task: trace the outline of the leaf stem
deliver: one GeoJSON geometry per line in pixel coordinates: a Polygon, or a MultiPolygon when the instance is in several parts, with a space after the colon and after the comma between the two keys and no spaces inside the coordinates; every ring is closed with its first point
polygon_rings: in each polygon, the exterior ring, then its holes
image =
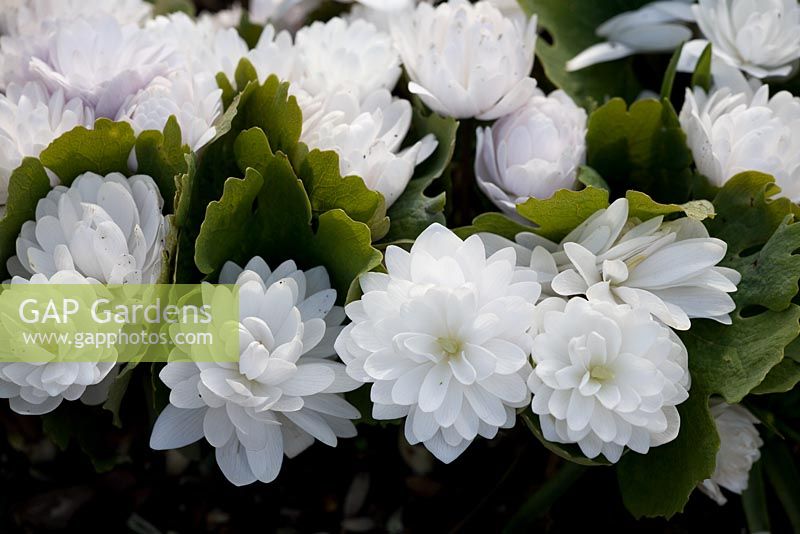
{"type": "Polygon", "coordinates": [[[557,500],[567,492],[581,477],[586,471],[588,467],[570,462],[565,462],[562,468],[524,503],[503,530],[505,534],[514,534],[518,532],[531,532],[535,525],[535,521],[545,514],[557,500]]]}
{"type": "Polygon", "coordinates": [[[765,488],[762,461],[758,461],[752,467],[750,472],[748,486],[742,495],[742,503],[749,531],[752,534],[770,532],[770,525],[765,488]]]}

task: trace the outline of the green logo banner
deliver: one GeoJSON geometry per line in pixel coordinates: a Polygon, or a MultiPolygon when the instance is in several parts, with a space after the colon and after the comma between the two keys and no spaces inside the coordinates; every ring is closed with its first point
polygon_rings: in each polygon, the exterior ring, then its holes
{"type": "Polygon", "coordinates": [[[162,362],[178,360],[201,362],[236,362],[239,358],[239,285],[214,285],[205,283],[189,285],[19,284],[3,284],[0,293],[0,362],[97,362],[101,361],[130,362],[162,362]]]}

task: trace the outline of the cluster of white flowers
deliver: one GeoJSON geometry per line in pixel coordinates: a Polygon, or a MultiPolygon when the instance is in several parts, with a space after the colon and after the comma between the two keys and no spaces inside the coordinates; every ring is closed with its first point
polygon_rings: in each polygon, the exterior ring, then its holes
{"type": "MultiPolygon", "coordinates": [[[[149,176],[139,175],[127,178],[117,172],[103,177],[90,172],[77,177],[70,187],[56,186],[36,205],[36,219],[24,224],[16,243],[17,255],[9,260],[8,269],[12,276],[11,284],[84,284],[91,283],[122,284],[155,284],[160,276],[166,224],[162,211],[163,201],[156,185],[149,176]]],[[[54,356],[38,362],[17,362],[0,365],[0,397],[9,399],[12,410],[24,414],[42,414],[55,410],[63,400],[81,399],[92,404],[103,402],[116,367],[114,354],[106,355],[98,348],[98,363],[63,360],[58,357],[70,348],[66,345],[42,346],[54,356]]]]}
{"type": "Polygon", "coordinates": [[[209,19],[192,20],[182,13],[150,19],[152,6],[142,0],[115,2],[108,0],[76,1],[34,0],[3,12],[6,34],[0,38],[0,107],[13,107],[13,120],[4,117],[0,123],[0,136],[9,140],[0,152],[0,193],[5,196],[9,171],[25,156],[37,156],[55,137],[77,125],[92,127],[95,117],[129,121],[137,133],[145,129],[162,129],[171,114],[176,117],[183,133],[183,141],[197,151],[215,134],[214,124],[222,111],[221,91],[214,80],[219,71],[231,75],[238,61],[247,51],[247,46],[235,30],[218,27],[209,19]]]}
{"type": "Polygon", "coordinates": [[[616,463],[626,447],[641,453],[676,438],[680,423],[676,406],[687,399],[690,382],[687,351],[672,329],[689,329],[691,318],[710,318],[726,323],[735,306],[728,293],[736,290],[739,273],[715,265],[725,256],[726,243],[709,237],[703,225],[689,218],[666,223],[661,216],[642,222],[629,218],[627,200],[621,199],[587,219],[558,245],[529,233],[520,234],[515,243],[490,233],[462,240],[444,227],[433,225],[416,240],[409,253],[392,246],[385,253],[387,273],[361,276],[362,299],[345,308],[351,320],[335,345],[352,378],[372,383],[373,416],[378,419],[406,417],[405,430],[409,443],[421,442],[439,458],[449,463],[479,434],[487,438],[514,422],[514,409],[525,405],[533,393],[532,408],[539,417],[545,439],[560,443],[577,443],[588,458],[602,455],[616,463]]]}
{"type": "Polygon", "coordinates": [[[405,189],[414,172],[414,168],[432,154],[438,143],[431,134],[407,147],[402,147],[411,128],[412,110],[410,102],[390,95],[401,74],[400,60],[389,34],[380,30],[368,21],[357,18],[347,19],[336,17],[326,22],[316,22],[299,30],[294,39],[285,31],[277,33],[268,25],[255,48],[247,54],[262,81],[273,74],[291,83],[290,90],[297,100],[303,112],[304,121],[301,138],[311,149],[332,150],[338,154],[341,174],[361,176],[368,187],[383,194],[389,207],[405,189]]]}
{"type": "MultiPolygon", "coordinates": [[[[178,351],[160,373],[160,378],[170,389],[170,403],[161,413],[152,432],[150,446],[156,449],[179,448],[204,438],[216,449],[217,462],[227,479],[237,486],[274,480],[279,473],[284,455],[293,458],[317,440],[334,447],[338,438],[355,437],[356,430],[351,420],[359,418],[359,412],[340,395],[361,385],[347,376],[344,365],[331,359],[335,355],[333,342],[345,317],[343,310],[335,305],[336,291],[332,289],[325,268],[319,267],[303,272],[290,260],[271,270],[261,258],[255,257],[243,268],[229,262],[222,268],[219,283],[240,285],[238,344],[240,348],[240,361],[227,363],[196,362],[178,351]]],[[[228,288],[221,286],[202,295],[208,302],[219,302],[228,288]]]]}
{"type": "Polygon", "coordinates": [[[784,80],[796,74],[800,58],[800,5],[794,0],[697,0],[654,1],[637,10],[619,14],[599,26],[596,34],[606,40],[589,48],[567,62],[567,70],[578,70],[600,62],[609,61],[643,52],[670,52],[683,45],[677,66],[679,71],[693,72],[704,49],[710,44],[712,48],[711,72],[714,82],[710,92],[698,87],[687,91],[680,120],[699,171],[715,186],[721,186],[736,174],[753,170],[773,175],[785,196],[795,201],[800,200],[800,163],[798,145],[800,137],[800,99],[783,90],[771,97],[769,85],[762,85],[761,79],[784,80]],[[693,39],[692,24],[700,30],[701,38],[693,39]]]}
{"type": "Polygon", "coordinates": [[[701,52],[710,42],[712,46],[714,61],[720,69],[729,66],[760,79],[771,77],[785,77],[795,72],[800,56],[800,7],[795,0],[697,0],[671,0],[652,2],[637,10],[617,15],[597,28],[597,35],[607,40],[587,49],[567,63],[568,70],[579,70],[594,64],[617,59],[643,52],[671,52],[685,42],[679,69],[692,71],[701,52]],[[696,24],[702,37],[692,40],[693,32],[688,28],[689,24],[696,24]]]}
{"type": "MultiPolygon", "coordinates": [[[[546,441],[575,446],[587,457],[617,462],[627,450],[643,454],[676,438],[681,422],[677,407],[689,397],[688,351],[675,331],[687,331],[695,318],[730,324],[740,273],[720,266],[728,247],[695,219],[633,218],[624,197],[589,217],[557,244],[527,231],[510,240],[488,233],[463,239],[439,223],[429,226],[408,249],[387,246],[384,271],[360,275],[361,298],[341,308],[324,266],[302,271],[291,259],[272,269],[258,256],[242,268],[229,261],[222,269],[218,283],[239,286],[238,362],[197,362],[177,347],[159,376],[170,391],[170,402],[157,419],[149,444],[156,449],[179,448],[203,439],[216,449],[217,463],[228,480],[237,485],[275,480],[285,457],[294,457],[318,440],[330,446],[354,434],[359,412],[343,395],[369,383],[374,419],[403,419],[406,441],[422,444],[443,463],[455,460],[479,436],[489,439],[515,423],[518,410],[532,409],[546,441]]],[[[262,84],[273,74],[286,83],[302,112],[301,141],[311,149],[335,151],[342,176],[358,175],[391,206],[405,191],[416,170],[439,146],[434,134],[413,138],[414,105],[447,117],[484,123],[477,130],[474,170],[477,186],[501,211],[516,218],[518,204],[578,186],[578,172],[586,160],[587,113],[560,89],[545,95],[532,76],[538,20],[525,14],[515,0],[337,0],[352,7],[347,14],[302,26],[319,0],[254,0],[215,14],[156,16],[145,0],[9,0],[0,16],[0,206],[7,201],[9,178],[26,156],[37,156],[55,139],[76,127],[92,128],[99,117],[129,123],[136,133],[161,129],[174,116],[185,144],[197,153],[215,138],[223,107],[220,74],[234,85],[240,60],[249,60],[262,84]],[[265,26],[252,50],[236,28],[245,20],[265,26]],[[399,92],[410,100],[392,94],[402,76],[409,83],[399,92]]],[[[596,30],[607,41],[589,48],[566,64],[569,71],[638,53],[670,51],[687,42],[678,68],[691,71],[708,42],[713,43],[714,88],[688,90],[679,118],[698,169],[717,187],[744,170],[772,173],[786,196],[800,203],[800,99],[782,91],[772,96],[760,79],[792,76],[800,59],[800,8],[795,0],[662,0],[610,19],[596,30]]],[[[14,284],[155,284],[161,280],[168,223],[156,178],[144,175],[82,173],[66,186],[48,169],[53,187],[21,229],[8,269],[14,284]]],[[[113,354],[97,363],[60,362],[64,346],[47,346],[48,361],[0,363],[0,395],[20,414],[47,414],[65,401],[101,402],[116,368],[113,354]]],[[[711,408],[722,442],[714,475],[700,487],[722,504],[721,487],[740,493],[762,443],[748,410],[714,401],[711,408]]],[[[202,298],[233,303],[229,287],[204,284],[202,298]]]]}

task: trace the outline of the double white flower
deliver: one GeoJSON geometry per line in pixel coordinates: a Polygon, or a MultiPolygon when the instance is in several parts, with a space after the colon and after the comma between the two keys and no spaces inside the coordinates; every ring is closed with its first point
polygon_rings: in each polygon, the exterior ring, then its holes
{"type": "Polygon", "coordinates": [[[532,410],[538,415],[545,439],[559,443],[576,443],[587,457],[594,458],[602,454],[611,462],[618,462],[625,447],[642,454],[655,447],[673,440],[678,434],[680,419],[676,406],[687,399],[690,382],[687,351],[674,332],[654,320],[646,310],[576,297],[567,302],[559,298],[548,299],[537,307],[537,330],[533,347],[534,369],[527,383],[533,393],[532,410]]]}
{"type": "Polygon", "coordinates": [[[699,0],[698,4],[692,7],[697,23],[707,40],[699,43],[697,47],[704,47],[710,41],[716,58],[757,78],[762,78],[787,76],[793,72],[800,57],[800,5],[794,0],[699,0]]]}
{"type": "Polygon", "coordinates": [[[536,17],[528,21],[507,19],[494,5],[484,1],[472,4],[464,0],[451,0],[436,7],[423,3],[409,16],[398,17],[392,21],[392,34],[411,82],[408,87],[410,92],[419,96],[428,107],[443,115],[458,118],[477,118],[483,120],[493,120],[510,113],[525,104],[534,94],[536,82],[530,75],[533,67],[536,36],[536,17]]]}
{"type": "MultiPolygon", "coordinates": [[[[237,486],[275,480],[280,470],[284,456],[294,457],[317,440],[334,447],[338,438],[353,437],[357,432],[350,420],[359,418],[359,412],[339,395],[361,385],[348,377],[342,364],[333,360],[333,341],[344,318],[343,310],[335,305],[336,291],[332,289],[325,268],[319,267],[303,272],[288,260],[272,271],[261,258],[254,258],[242,269],[229,261],[222,270],[219,283],[239,285],[239,362],[195,362],[176,351],[175,358],[162,369],[159,376],[170,389],[170,404],[163,410],[155,424],[150,442],[153,449],[169,449],[183,447],[204,437],[216,450],[217,463],[227,479],[237,486]]],[[[212,289],[207,285],[203,295],[217,304],[224,302],[225,286],[212,289]]],[[[235,303],[229,296],[228,305],[235,303]]]]}
{"type": "Polygon", "coordinates": [[[547,96],[537,89],[537,94],[518,110],[500,119],[493,126],[477,129],[477,146],[475,160],[475,171],[477,184],[493,203],[508,214],[517,217],[516,206],[531,197],[544,199],[549,198],[559,189],[571,189],[575,188],[578,169],[585,161],[587,117],[586,112],[577,106],[567,94],[559,90],[547,96]]]}
{"type": "MultiPolygon", "coordinates": [[[[88,105],[93,107],[98,117],[115,118],[126,98],[147,86],[156,76],[168,74],[174,67],[176,59],[175,52],[148,32],[133,24],[122,25],[115,19],[107,15],[58,22],[53,31],[45,34],[43,49],[30,51],[31,55],[21,57],[27,68],[22,74],[24,80],[6,79],[6,82],[20,82],[29,79],[39,79],[52,91],[63,90],[67,98],[79,97],[88,105]]],[[[26,41],[32,38],[27,35],[19,38],[26,41]]]]}
{"type": "MultiPolygon", "coordinates": [[[[523,265],[529,265],[539,273],[540,279],[553,294],[565,296],[584,295],[590,299],[629,305],[637,309],[644,309],[670,327],[680,330],[689,329],[691,318],[708,318],[730,325],[729,313],[736,307],[728,293],[735,291],[741,276],[737,271],[716,265],[724,258],[727,248],[726,242],[710,237],[703,224],[696,220],[685,218],[663,223],[663,217],[655,217],[643,223],[628,217],[627,199],[617,199],[609,208],[598,211],[576,228],[557,245],[530,233],[522,233],[517,236],[518,257],[523,265]]],[[[490,251],[509,245],[510,241],[490,234],[481,234],[490,251]]]]}
{"type": "Polygon", "coordinates": [[[477,235],[463,241],[446,228],[435,223],[419,236],[409,252],[393,246],[386,250],[387,274],[369,273],[360,278],[363,297],[345,308],[352,321],[336,340],[336,350],[347,366],[348,374],[359,381],[372,383],[373,416],[377,419],[405,418],[405,436],[411,444],[422,442],[440,461],[449,463],[461,454],[478,434],[491,439],[500,427],[511,427],[515,421],[515,409],[526,405],[530,397],[524,382],[529,373],[530,329],[540,288],[533,271],[515,269],[515,253],[510,247],[488,257],[477,235]]]}
{"type": "Polygon", "coordinates": [[[700,490],[720,505],[724,505],[727,501],[721,490],[723,488],[740,495],[748,486],[750,468],[760,457],[760,447],[764,444],[755,425],[760,421],[741,405],[730,405],[719,399],[711,399],[711,410],[720,440],[720,447],[717,453],[715,470],[711,478],[704,481],[699,485],[700,490]]]}
{"type": "Polygon", "coordinates": [[[551,283],[552,290],[561,295],[586,295],[591,299],[627,304],[647,311],[670,327],[680,330],[689,330],[692,318],[706,318],[729,324],[731,320],[728,314],[736,308],[728,293],[735,291],[741,277],[736,270],[716,266],[725,256],[727,246],[724,241],[709,237],[703,224],[693,219],[684,218],[671,222],[663,222],[663,217],[655,217],[643,223],[628,221],[627,200],[619,199],[605,211],[598,212],[582,230],[584,238],[577,242],[566,240],[563,246],[564,252],[571,265],[556,276],[551,283]]]}
{"type": "MultiPolygon", "coordinates": [[[[97,362],[70,361],[61,358],[68,355],[72,347],[65,344],[43,344],[36,347],[40,361],[34,362],[20,361],[0,364],[0,398],[9,398],[9,406],[14,412],[24,415],[41,415],[55,410],[64,400],[71,401],[79,399],[86,404],[100,404],[105,400],[110,382],[116,375],[113,371],[115,367],[116,349],[101,346],[96,349],[97,362]]],[[[97,280],[85,277],[73,270],[63,270],[50,276],[36,274],[27,279],[15,276],[10,284],[98,284],[97,280]]],[[[30,329],[31,325],[16,324],[11,316],[3,319],[2,329],[30,329]]]]}
{"type": "Polygon", "coordinates": [[[78,98],[67,99],[62,89],[51,94],[41,83],[30,82],[21,87],[13,83],[6,90],[5,94],[0,94],[0,205],[5,204],[7,199],[9,180],[12,173],[21,163],[24,157],[37,157],[54,139],[77,126],[91,126],[94,122],[94,114],[92,108],[85,106],[82,100],[78,98]]]}
{"type": "Polygon", "coordinates": [[[713,70],[723,72],[723,66],[733,67],[757,78],[784,77],[793,73],[800,58],[800,7],[795,0],[700,0],[695,4],[690,0],[655,1],[637,10],[617,15],[597,28],[597,34],[607,40],[585,50],[567,63],[568,70],[578,70],[594,64],[617,59],[642,52],[670,52],[686,41],[679,66],[679,70],[692,70],[702,50],[711,42],[714,59],[713,70]],[[692,32],[687,25],[696,22],[703,38],[691,40],[692,32]]]}
{"type": "Polygon", "coordinates": [[[699,171],[715,185],[721,186],[738,173],[754,170],[773,175],[785,196],[795,201],[800,201],[800,99],[785,91],[781,91],[770,98],[768,85],[763,85],[754,91],[734,92],[727,88],[716,89],[707,94],[702,88],[687,89],[685,101],[680,114],[680,120],[699,171]]]}
{"type": "Polygon", "coordinates": [[[340,90],[325,98],[310,99],[305,107],[304,123],[301,138],[311,149],[332,150],[338,154],[340,171],[343,176],[356,175],[363,179],[368,188],[380,192],[385,198],[387,207],[392,205],[403,192],[413,175],[415,167],[430,156],[437,147],[437,139],[431,134],[409,147],[401,148],[411,126],[412,110],[409,101],[392,97],[387,89],[377,89],[360,100],[357,90],[340,90]],[[319,109],[313,108],[318,103],[319,109]]]}
{"type": "Polygon", "coordinates": [[[276,32],[271,26],[266,27],[257,45],[248,55],[262,81],[272,74],[291,83],[290,92],[296,97],[303,114],[303,126],[301,138],[311,149],[330,150],[337,152],[341,174],[361,176],[368,188],[382,193],[389,207],[402,194],[413,175],[415,167],[430,156],[437,147],[437,141],[432,134],[406,148],[402,146],[411,127],[412,109],[408,101],[390,96],[400,73],[399,58],[393,48],[391,38],[366,21],[335,18],[325,23],[316,23],[298,32],[294,44],[288,32],[276,32]]]}
{"type": "Polygon", "coordinates": [[[101,176],[88,172],[77,177],[70,187],[57,186],[39,201],[36,210],[36,220],[25,222],[16,243],[17,255],[9,261],[9,271],[14,275],[29,277],[33,274],[42,274],[49,278],[61,271],[77,271],[80,275],[111,284],[151,284],[157,282],[160,274],[166,227],[166,222],[162,212],[163,200],[155,183],[149,176],[138,175],[128,178],[118,173],[101,176]]]}
{"type": "Polygon", "coordinates": [[[670,52],[692,37],[692,32],[684,24],[694,22],[694,15],[691,4],[694,0],[670,0],[652,2],[637,10],[621,13],[613,17],[596,28],[596,35],[606,40],[588,48],[567,62],[566,67],[568,71],[577,71],[595,64],[610,61],[645,52],[670,52]]]}

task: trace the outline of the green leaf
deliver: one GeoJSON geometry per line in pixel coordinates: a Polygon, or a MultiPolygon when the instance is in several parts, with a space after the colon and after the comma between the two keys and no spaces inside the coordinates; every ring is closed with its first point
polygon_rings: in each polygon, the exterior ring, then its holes
{"type": "Polygon", "coordinates": [[[445,192],[440,192],[429,197],[425,193],[433,182],[441,177],[449,166],[454,154],[459,122],[451,118],[446,118],[432,112],[426,111],[421,103],[416,102],[413,110],[412,125],[409,136],[413,143],[432,133],[437,138],[438,144],[436,151],[415,169],[415,173],[405,191],[388,210],[391,225],[386,240],[414,239],[431,224],[436,222],[444,224],[445,218],[443,213],[446,203],[445,192]]]}
{"type": "Polygon", "coordinates": [[[784,393],[792,390],[800,381],[800,363],[792,359],[786,357],[771,369],[762,382],[749,393],[762,395],[760,394],[784,393]]]}
{"type": "Polygon", "coordinates": [[[683,44],[681,44],[675,51],[672,56],[669,64],[664,76],[663,82],[662,83],[660,95],[662,99],[670,100],[672,93],[679,60],[683,49],[683,44]]]}
{"type": "Polygon", "coordinates": [[[742,273],[743,277],[734,298],[740,306],[758,305],[777,311],[787,308],[798,291],[797,283],[800,278],[800,256],[793,254],[800,246],[800,225],[794,223],[794,207],[787,198],[773,198],[779,191],[771,176],[755,172],[747,172],[731,178],[720,191],[714,202],[719,216],[707,224],[710,234],[728,243],[728,249],[724,264],[742,273]]]}
{"type": "Polygon", "coordinates": [[[310,199],[313,213],[317,216],[331,210],[340,209],[346,212],[352,219],[368,224],[374,241],[386,235],[389,229],[389,220],[386,216],[385,202],[381,194],[367,188],[362,178],[355,176],[341,177],[339,165],[339,156],[333,151],[308,150],[301,142],[293,159],[294,167],[303,183],[310,199]]]}
{"type": "Polygon", "coordinates": [[[238,27],[238,33],[247,44],[249,49],[255,48],[260,38],[265,26],[251,22],[249,19],[249,15],[248,11],[244,11],[238,27]]]}
{"type": "Polygon", "coordinates": [[[13,171],[9,179],[8,198],[5,212],[0,222],[0,269],[4,280],[7,276],[7,261],[16,254],[16,240],[23,225],[26,221],[35,219],[35,211],[39,200],[47,195],[51,188],[49,179],[40,161],[34,158],[25,158],[19,167],[13,171]]]}
{"type": "Polygon", "coordinates": [[[111,412],[113,418],[112,422],[117,428],[122,428],[122,422],[120,416],[120,412],[122,401],[129,385],[133,370],[136,366],[136,362],[127,362],[119,372],[109,388],[107,400],[103,403],[102,408],[107,411],[111,412]]]}
{"type": "Polygon", "coordinates": [[[578,181],[586,186],[589,186],[608,191],[610,191],[610,188],[608,184],[599,173],[592,168],[584,165],[579,167],[577,178],[578,181]]]}
{"type": "MultiPolygon", "coordinates": [[[[234,122],[234,130],[239,131],[249,128],[258,127],[264,131],[274,151],[281,151],[288,155],[292,154],[298,144],[302,128],[303,119],[301,110],[294,96],[289,95],[289,85],[286,81],[282,83],[276,75],[272,75],[262,84],[253,83],[253,88],[246,97],[242,97],[234,122]]],[[[237,70],[237,83],[242,89],[249,81],[253,81],[255,70],[247,59],[242,59],[237,70]]]]}
{"type": "Polygon", "coordinates": [[[656,202],[646,194],[638,191],[628,191],[626,194],[629,204],[629,217],[634,217],[644,221],[657,216],[664,216],[678,213],[682,213],[690,218],[701,221],[706,219],[715,217],[715,212],[713,204],[709,201],[703,200],[691,201],[680,205],[676,204],[661,204],[656,202]]]}
{"type": "Polygon", "coordinates": [[[542,432],[538,417],[527,409],[519,415],[533,435],[551,452],[564,459],[576,464],[587,466],[593,466],[612,465],[604,457],[600,456],[594,459],[590,459],[585,457],[577,445],[553,443],[545,439],[542,432]]]}
{"type": "Polygon", "coordinates": [[[788,199],[772,198],[778,191],[771,177],[751,171],[734,177],[720,190],[714,202],[717,216],[706,222],[710,235],[725,240],[728,245],[727,255],[720,265],[734,268],[742,274],[742,280],[733,296],[738,308],[731,315],[733,322],[731,327],[708,321],[694,321],[691,329],[681,335],[689,351],[689,362],[694,382],[712,393],[720,394],[730,403],[736,403],[761,383],[773,368],[783,360],[786,347],[800,335],[800,308],[791,302],[797,293],[800,276],[800,258],[793,253],[800,245],[800,225],[792,223],[794,207],[788,199]]]}
{"type": "Polygon", "coordinates": [[[762,382],[773,367],[783,360],[784,348],[800,334],[800,307],[794,305],[782,312],[767,311],[751,317],[742,317],[738,311],[732,314],[733,322],[731,326],[720,325],[710,321],[693,321],[691,330],[680,333],[689,353],[689,361],[693,382],[723,396],[728,403],[736,403],[762,382]]]}
{"type": "Polygon", "coordinates": [[[372,248],[369,229],[366,225],[352,220],[342,210],[331,210],[319,216],[317,233],[312,230],[311,204],[300,180],[295,176],[287,158],[281,153],[268,158],[263,176],[253,168],[248,168],[244,179],[230,178],[226,181],[222,198],[209,204],[196,245],[195,260],[200,270],[207,275],[217,272],[228,259],[241,264],[258,254],[272,264],[292,258],[306,268],[322,265],[326,267],[342,301],[345,297],[352,282],[360,274],[376,267],[382,260],[380,252],[372,248]]]}
{"type": "Polygon", "coordinates": [[[166,15],[177,12],[183,12],[190,16],[194,17],[196,13],[195,5],[189,0],[154,0],[153,16],[166,15]]]}
{"type": "Polygon", "coordinates": [[[97,119],[93,129],[77,127],[56,139],[41,153],[39,158],[43,165],[51,170],[58,176],[61,184],[69,186],[76,177],[85,172],[93,172],[100,175],[106,175],[115,171],[129,175],[128,159],[136,141],[133,129],[128,123],[111,121],[107,119],[97,119]]]}
{"type": "Polygon", "coordinates": [[[587,143],[587,163],[605,178],[611,188],[613,196],[622,196],[627,189],[646,191],[658,202],[681,203],[688,200],[693,174],[691,169],[692,155],[686,144],[686,136],[681,128],[672,105],[666,100],[660,101],[650,99],[638,101],[628,109],[623,99],[614,98],[591,114],[588,124],[587,143]]]}
{"type": "Polygon", "coordinates": [[[708,395],[693,383],[689,399],[677,407],[680,417],[680,431],[676,439],[668,443],[651,449],[644,455],[630,451],[622,457],[617,467],[618,480],[624,502],[628,510],[637,518],[660,516],[670,517],[681,512],[698,483],[710,477],[714,471],[719,441],[714,420],[708,408],[708,395]]]}
{"type": "Polygon", "coordinates": [[[707,92],[709,91],[712,83],[711,67],[712,57],[712,45],[710,42],[705,48],[700,57],[692,76],[691,83],[693,87],[701,87],[707,92]]]}
{"type": "Polygon", "coordinates": [[[241,172],[245,173],[248,168],[253,168],[263,176],[266,171],[266,167],[268,163],[274,155],[266,135],[260,128],[255,127],[244,131],[236,138],[233,149],[235,159],[241,172]]]}
{"type": "Polygon", "coordinates": [[[538,14],[538,23],[552,39],[551,45],[541,36],[536,45],[537,59],[543,66],[548,79],[572,96],[583,106],[588,108],[613,96],[622,96],[628,101],[633,101],[641,91],[641,85],[636,79],[629,59],[596,65],[571,73],[566,71],[566,62],[591,45],[602,40],[594,32],[600,24],[619,13],[636,9],[646,4],[651,0],[605,0],[592,2],[569,0],[519,0],[520,4],[529,15],[538,14]]]}
{"type": "Polygon", "coordinates": [[[500,213],[492,212],[482,214],[475,218],[471,226],[464,227],[453,230],[460,238],[465,239],[474,234],[484,232],[499,235],[508,239],[513,240],[518,233],[523,232],[531,232],[539,230],[521,224],[511,219],[500,213]]]}
{"type": "Polygon", "coordinates": [[[517,212],[523,217],[539,226],[536,230],[537,234],[554,241],[559,241],[581,223],[598,210],[607,208],[609,204],[609,196],[608,191],[592,187],[588,187],[580,191],[558,190],[551,198],[544,200],[531,198],[524,203],[517,206],[517,212]]]}
{"type": "Polygon", "coordinates": [[[138,166],[136,173],[150,175],[158,186],[165,203],[164,213],[172,213],[174,208],[176,189],[176,176],[187,172],[186,154],[190,152],[190,148],[182,143],[181,131],[175,116],[170,116],[162,132],[151,130],[142,132],[136,140],[135,148],[138,166]]]}
{"type": "MultiPolygon", "coordinates": [[[[289,84],[281,81],[273,74],[263,84],[259,84],[256,71],[247,59],[241,59],[236,72],[236,85],[244,91],[234,101],[228,111],[227,127],[214,150],[205,149],[212,155],[204,154],[200,165],[201,177],[196,186],[212,194],[206,199],[201,199],[200,203],[205,206],[208,201],[218,199],[223,178],[242,175],[229,172],[204,173],[204,166],[216,167],[220,164],[208,158],[228,157],[241,132],[257,128],[264,133],[270,153],[281,152],[289,156],[296,174],[301,178],[310,199],[314,216],[319,215],[333,209],[340,209],[346,212],[351,219],[368,224],[375,240],[385,235],[389,227],[383,195],[368,188],[360,177],[354,176],[341,177],[338,155],[332,151],[310,150],[299,140],[303,123],[302,112],[294,96],[289,95],[289,84]],[[215,186],[209,189],[202,184],[209,179],[215,179],[215,186]]],[[[240,160],[239,167],[242,174],[249,163],[259,159],[258,151],[265,147],[260,141],[257,145],[239,151],[235,156],[240,160]]],[[[239,143],[256,141],[255,137],[249,137],[239,143]]]]}

